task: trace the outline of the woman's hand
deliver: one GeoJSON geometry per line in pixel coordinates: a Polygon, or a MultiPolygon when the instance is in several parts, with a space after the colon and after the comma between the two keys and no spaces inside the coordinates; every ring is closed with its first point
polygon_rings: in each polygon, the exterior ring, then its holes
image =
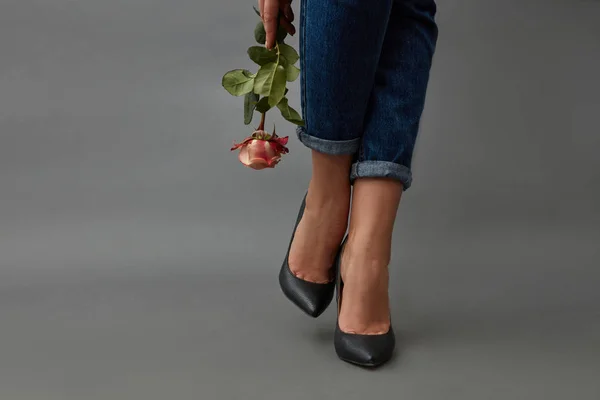
{"type": "Polygon", "coordinates": [[[279,25],[287,31],[290,35],[294,35],[296,30],[292,23],[294,19],[294,14],[291,5],[291,0],[258,0],[259,9],[266,33],[266,42],[265,44],[268,49],[272,49],[276,40],[277,30],[279,25]]]}

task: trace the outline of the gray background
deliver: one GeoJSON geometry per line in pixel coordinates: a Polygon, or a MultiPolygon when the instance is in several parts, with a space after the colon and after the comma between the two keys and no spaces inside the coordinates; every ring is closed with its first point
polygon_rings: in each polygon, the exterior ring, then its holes
{"type": "MultiPolygon", "coordinates": [[[[450,0],[439,2],[440,38],[414,167],[415,183],[403,201],[398,218],[392,273],[393,318],[402,337],[399,355],[388,367],[372,373],[338,362],[330,340],[336,314],[331,310],[315,321],[303,316],[280,295],[276,276],[309,175],[309,153],[293,136],[292,126],[276,118],[281,133],[292,135],[291,152],[276,170],[257,172],[242,167],[228,147],[251,131],[242,124],[242,103],[219,87],[222,74],[232,68],[253,67],[245,55],[256,20],[249,1],[151,0],[0,0],[0,396],[1,400],[40,399],[362,399],[366,398],[441,399],[600,399],[600,253],[600,141],[598,117],[600,113],[600,2],[580,0],[450,0]]],[[[299,106],[297,86],[289,96],[299,106]]]]}

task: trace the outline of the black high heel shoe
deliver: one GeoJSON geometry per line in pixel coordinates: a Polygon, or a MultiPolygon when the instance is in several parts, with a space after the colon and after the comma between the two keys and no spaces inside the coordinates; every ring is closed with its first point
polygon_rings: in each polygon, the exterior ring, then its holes
{"type": "Polygon", "coordinates": [[[289,254],[296,230],[303,215],[306,204],[306,195],[304,196],[297,219],[292,237],[282,266],[279,275],[279,281],[281,289],[287,298],[308,315],[315,318],[322,314],[332,301],[335,288],[335,279],[328,283],[315,283],[303,280],[295,276],[290,269],[289,264],[289,254]]]}
{"type": "Polygon", "coordinates": [[[341,276],[341,263],[342,253],[346,240],[344,240],[336,259],[336,269],[337,274],[336,281],[337,303],[338,306],[336,324],[336,329],[334,335],[334,344],[337,355],[342,360],[359,366],[372,368],[380,366],[391,359],[395,346],[395,335],[390,321],[390,328],[386,333],[378,335],[367,335],[346,333],[341,330],[339,324],[339,317],[341,306],[343,287],[343,282],[341,276]]]}

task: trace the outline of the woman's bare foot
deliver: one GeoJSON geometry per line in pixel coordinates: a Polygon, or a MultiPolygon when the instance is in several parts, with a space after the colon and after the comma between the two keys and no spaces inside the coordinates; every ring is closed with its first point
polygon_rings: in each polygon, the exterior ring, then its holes
{"type": "Polygon", "coordinates": [[[341,263],[341,274],[344,285],[338,325],[343,332],[357,334],[384,334],[390,329],[390,310],[388,290],[388,266],[391,256],[392,231],[403,187],[399,182],[387,179],[363,178],[356,181],[352,201],[349,235],[343,251],[341,263]]]}
{"type": "Polygon", "coordinates": [[[351,162],[351,156],[334,156],[313,152],[313,172],[308,191],[304,213],[298,226],[292,243],[289,255],[289,265],[292,273],[299,278],[313,283],[326,283],[332,280],[331,269],[334,259],[347,228],[351,189],[349,178],[349,170],[351,162]]]}

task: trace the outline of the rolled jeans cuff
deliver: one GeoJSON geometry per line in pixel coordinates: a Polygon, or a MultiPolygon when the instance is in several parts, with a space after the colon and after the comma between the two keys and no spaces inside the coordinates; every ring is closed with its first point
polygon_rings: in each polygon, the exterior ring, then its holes
{"type": "Polygon", "coordinates": [[[296,131],[299,141],[309,148],[318,152],[331,155],[347,155],[354,154],[359,150],[361,139],[360,137],[353,139],[340,141],[336,141],[323,139],[310,135],[306,132],[304,127],[299,126],[296,131]]]}
{"type": "Polygon", "coordinates": [[[397,180],[401,182],[403,186],[403,190],[407,190],[411,186],[412,180],[412,174],[410,169],[403,165],[386,161],[360,161],[353,164],[351,170],[350,179],[352,183],[359,178],[388,178],[397,180]]]}

